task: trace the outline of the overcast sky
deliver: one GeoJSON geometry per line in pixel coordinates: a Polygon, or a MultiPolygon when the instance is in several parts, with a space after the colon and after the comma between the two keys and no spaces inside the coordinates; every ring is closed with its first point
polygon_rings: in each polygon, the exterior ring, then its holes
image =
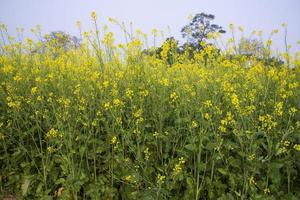
{"type": "MultiPolygon", "coordinates": [[[[108,17],[112,17],[127,23],[133,22],[134,28],[138,28],[147,33],[150,33],[152,28],[157,28],[166,31],[169,26],[173,35],[180,40],[180,30],[184,25],[188,23],[188,15],[203,12],[215,15],[215,23],[222,26],[227,30],[230,22],[237,26],[241,25],[245,27],[246,33],[250,33],[253,30],[262,30],[266,35],[274,29],[280,28],[283,22],[288,23],[288,43],[293,45],[293,50],[300,50],[296,43],[300,38],[300,0],[200,0],[150,0],[146,1],[140,0],[0,0],[0,22],[6,24],[12,34],[15,32],[16,27],[22,27],[28,30],[38,24],[42,26],[43,33],[60,30],[74,35],[78,35],[76,21],[80,20],[87,30],[91,28],[90,13],[95,10],[99,17],[99,24],[108,24],[108,17]]],[[[282,48],[284,43],[283,34],[274,37],[276,47],[282,48]]],[[[116,27],[110,26],[117,36],[121,33],[116,27]]]]}

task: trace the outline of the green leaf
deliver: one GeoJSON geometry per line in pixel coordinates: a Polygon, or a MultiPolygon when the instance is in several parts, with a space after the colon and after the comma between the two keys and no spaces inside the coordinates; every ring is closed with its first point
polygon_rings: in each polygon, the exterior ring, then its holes
{"type": "Polygon", "coordinates": [[[25,196],[27,194],[28,190],[31,180],[31,176],[25,176],[23,182],[21,186],[22,196],[25,196]]]}
{"type": "Polygon", "coordinates": [[[199,162],[197,165],[199,171],[204,171],[206,167],[206,163],[203,162],[199,162]]]}
{"type": "Polygon", "coordinates": [[[54,182],[57,184],[58,186],[58,184],[62,184],[65,183],[65,179],[64,178],[60,178],[54,182]]]}
{"type": "Polygon", "coordinates": [[[191,177],[187,177],[186,180],[187,184],[189,188],[193,188],[194,182],[193,184],[193,179],[191,177]]]}
{"type": "Polygon", "coordinates": [[[217,169],[218,171],[219,172],[223,175],[228,175],[228,171],[227,170],[222,168],[219,168],[217,169]]]}
{"type": "Polygon", "coordinates": [[[186,149],[191,151],[194,152],[196,151],[196,145],[194,144],[189,144],[185,145],[185,147],[186,149]]]}
{"type": "Polygon", "coordinates": [[[283,167],[285,165],[283,163],[277,162],[273,162],[270,164],[270,168],[275,169],[279,169],[283,167]]]}

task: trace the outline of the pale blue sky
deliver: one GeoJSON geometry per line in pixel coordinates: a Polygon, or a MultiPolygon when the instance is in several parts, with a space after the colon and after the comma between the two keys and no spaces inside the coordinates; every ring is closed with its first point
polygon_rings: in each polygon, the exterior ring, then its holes
{"type": "MultiPolygon", "coordinates": [[[[250,33],[253,30],[261,30],[265,33],[270,33],[273,29],[280,28],[281,23],[284,22],[288,24],[288,42],[293,45],[293,49],[299,51],[300,47],[295,44],[300,38],[300,12],[298,11],[300,7],[300,0],[200,0],[153,0],[149,1],[135,0],[0,0],[0,22],[8,25],[11,34],[15,32],[16,27],[22,27],[28,30],[38,24],[42,26],[43,33],[60,30],[76,35],[78,35],[75,21],[80,20],[86,29],[91,29],[90,13],[95,10],[98,14],[100,24],[108,23],[108,17],[112,17],[127,23],[133,21],[134,28],[138,28],[149,34],[152,28],[167,30],[167,26],[170,26],[173,35],[180,40],[180,31],[181,27],[188,23],[188,15],[203,12],[210,14],[214,14],[217,18],[213,21],[227,29],[229,24],[241,25],[245,27],[246,33],[250,33]]],[[[282,48],[284,42],[282,33],[274,38],[276,47],[282,48]]],[[[110,26],[116,34],[118,38],[118,28],[110,26]]]]}

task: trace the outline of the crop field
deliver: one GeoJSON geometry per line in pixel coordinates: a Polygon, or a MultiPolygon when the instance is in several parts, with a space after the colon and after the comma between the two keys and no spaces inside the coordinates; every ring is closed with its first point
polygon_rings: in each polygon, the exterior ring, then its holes
{"type": "MultiPolygon", "coordinates": [[[[291,55],[285,52],[275,57],[271,49],[271,39],[264,46],[265,54],[261,56],[248,55],[237,52],[232,38],[228,43],[228,49],[220,51],[215,45],[203,42],[201,51],[176,51],[177,44],[170,40],[163,43],[159,54],[152,49],[146,47],[145,35],[139,31],[129,36],[127,42],[120,44],[116,43],[112,32],[97,29],[97,16],[93,13],[92,18],[95,28],[92,32],[82,32],[82,42],[79,46],[73,45],[67,47],[62,45],[63,35],[58,35],[54,40],[41,41],[34,39],[27,39],[21,42],[9,36],[1,42],[0,57],[0,198],[25,199],[107,199],[140,199],[147,200],[158,199],[218,199],[222,200],[233,199],[300,199],[300,54],[291,55]]],[[[6,27],[1,25],[1,34],[5,37],[6,27]]],[[[39,36],[39,29],[33,31],[39,36]]]]}

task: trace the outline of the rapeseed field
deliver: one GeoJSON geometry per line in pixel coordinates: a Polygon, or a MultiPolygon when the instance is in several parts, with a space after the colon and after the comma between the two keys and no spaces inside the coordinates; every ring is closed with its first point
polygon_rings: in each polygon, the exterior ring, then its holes
{"type": "MultiPolygon", "coordinates": [[[[61,37],[45,42],[31,39],[21,42],[9,36],[1,46],[0,65],[0,190],[2,197],[11,195],[17,199],[186,199],[300,199],[300,54],[291,55],[284,52],[278,56],[283,62],[272,61],[271,39],[265,45],[266,54],[262,57],[237,53],[232,39],[228,41],[227,50],[220,50],[214,45],[202,42],[203,50],[191,53],[187,50],[180,53],[174,50],[177,44],[170,42],[163,43],[161,52],[157,55],[145,50],[145,35],[139,31],[129,37],[127,42],[123,44],[116,43],[112,32],[100,30],[96,13],[92,13],[92,20],[96,28],[90,32],[82,32],[82,44],[67,47],[60,45],[61,37]]],[[[1,24],[1,34],[5,37],[6,27],[1,24]]]]}

